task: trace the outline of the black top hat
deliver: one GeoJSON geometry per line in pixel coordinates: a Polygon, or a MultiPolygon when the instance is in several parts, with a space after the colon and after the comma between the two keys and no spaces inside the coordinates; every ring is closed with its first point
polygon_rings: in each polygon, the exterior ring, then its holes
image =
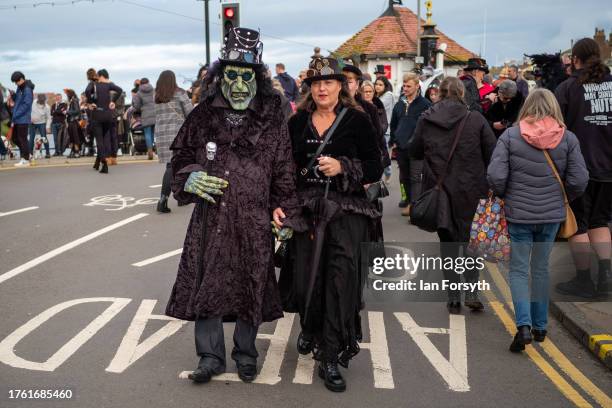
{"type": "Polygon", "coordinates": [[[376,74],[380,74],[384,75],[385,74],[384,65],[376,65],[376,68],[374,72],[375,76],[376,74]]]}
{"type": "Polygon", "coordinates": [[[262,58],[263,44],[260,40],[260,32],[251,29],[239,27],[232,27],[225,39],[225,44],[221,51],[221,56],[220,60],[222,63],[243,66],[258,66],[262,64],[262,58]]]}
{"type": "Polygon", "coordinates": [[[344,64],[342,67],[342,71],[345,72],[349,72],[353,73],[357,75],[358,79],[362,79],[363,74],[361,70],[356,66],[354,64],[352,59],[346,59],[345,61],[344,59],[344,64]]]}
{"type": "Polygon", "coordinates": [[[311,60],[304,82],[310,85],[313,81],[333,79],[344,81],[345,77],[342,73],[342,71],[337,60],[330,57],[316,57],[311,60]]]}
{"type": "Polygon", "coordinates": [[[478,70],[482,70],[486,73],[490,73],[489,72],[488,66],[485,59],[479,58],[469,58],[468,61],[467,65],[464,69],[464,71],[478,70]]]}

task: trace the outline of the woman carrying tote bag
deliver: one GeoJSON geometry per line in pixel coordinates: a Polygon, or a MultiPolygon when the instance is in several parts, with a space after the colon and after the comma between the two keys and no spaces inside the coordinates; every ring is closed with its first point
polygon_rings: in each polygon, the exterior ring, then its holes
{"type": "Polygon", "coordinates": [[[520,112],[518,126],[510,127],[501,135],[488,168],[487,177],[493,192],[505,200],[505,212],[511,244],[511,253],[509,278],[516,319],[517,332],[509,350],[519,352],[534,339],[542,342],[546,337],[549,279],[549,257],[561,223],[565,221],[568,214],[565,203],[583,194],[588,182],[588,174],[577,137],[565,128],[560,108],[552,92],[546,89],[537,89],[530,94],[520,112]],[[529,272],[531,268],[532,290],[529,294],[529,272]]]}

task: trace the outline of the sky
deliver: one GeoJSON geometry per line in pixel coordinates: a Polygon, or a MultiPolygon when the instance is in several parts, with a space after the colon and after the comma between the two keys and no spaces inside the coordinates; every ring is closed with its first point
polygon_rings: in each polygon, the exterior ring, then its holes
{"type": "MultiPolygon", "coordinates": [[[[74,4],[65,0],[0,0],[0,83],[11,89],[10,76],[13,71],[20,70],[35,83],[37,92],[60,92],[64,87],[81,91],[86,87],[85,71],[90,67],[108,69],[112,80],[128,92],[135,78],[147,77],[154,83],[162,70],[171,69],[176,73],[179,86],[188,87],[205,57],[203,2],[196,0],[98,0],[78,1],[74,4]],[[31,7],[35,2],[56,1],[56,6],[43,5],[31,7]]],[[[612,29],[612,8],[609,0],[516,0],[511,2],[498,0],[471,0],[467,2],[452,0],[433,0],[433,18],[437,28],[468,49],[485,57],[490,65],[499,65],[508,60],[521,60],[524,53],[556,52],[570,48],[570,40],[594,35],[595,27],[604,28],[607,36],[612,29]]],[[[388,7],[388,0],[242,0],[240,8],[241,26],[261,30],[264,47],[264,60],[272,69],[277,62],[284,62],[293,77],[308,64],[314,46],[319,46],[324,50],[333,50],[381,14],[388,7]]],[[[211,60],[218,58],[221,29],[219,24],[220,0],[210,0],[211,60]]],[[[417,0],[403,0],[404,5],[416,12],[417,0]]],[[[421,0],[423,18],[425,13],[424,0],[421,0]]]]}

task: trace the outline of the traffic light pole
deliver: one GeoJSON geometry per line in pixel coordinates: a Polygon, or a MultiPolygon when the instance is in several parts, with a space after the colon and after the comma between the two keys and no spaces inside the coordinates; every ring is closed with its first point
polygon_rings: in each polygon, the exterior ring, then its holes
{"type": "Polygon", "coordinates": [[[204,0],[205,28],[206,53],[206,64],[210,66],[210,42],[209,21],[209,0],[204,0]]]}

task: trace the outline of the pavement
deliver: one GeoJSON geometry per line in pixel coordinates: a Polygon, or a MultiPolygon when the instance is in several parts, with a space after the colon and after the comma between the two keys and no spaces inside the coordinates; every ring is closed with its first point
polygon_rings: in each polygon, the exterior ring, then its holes
{"type": "MultiPolygon", "coordinates": [[[[54,162],[23,169],[0,167],[0,397],[0,407],[224,407],[492,407],[612,407],[612,373],[560,321],[550,318],[547,341],[529,345],[522,354],[507,351],[515,331],[506,272],[492,264],[482,276],[493,288],[483,294],[485,312],[449,315],[443,302],[407,302],[369,301],[362,315],[365,336],[361,352],[343,372],[348,382],[347,392],[338,395],[327,391],[315,373],[312,359],[298,355],[295,345],[300,326],[294,314],[261,326],[257,340],[259,377],[252,385],[239,382],[230,360],[227,374],[199,387],[185,378],[197,363],[193,340],[193,323],[166,318],[163,313],[173,285],[184,236],[194,206],[177,207],[175,200],[170,203],[172,214],[156,214],[155,207],[165,166],[152,161],[127,163],[121,160],[104,176],[90,169],[91,158],[73,166],[54,162]],[[59,391],[42,402],[35,398],[35,390],[59,391]]],[[[397,183],[391,185],[391,196],[385,200],[384,230],[387,242],[437,242],[437,237],[410,226],[396,206],[398,199],[397,183]]],[[[230,349],[232,324],[226,326],[226,347],[230,349]]]]}

